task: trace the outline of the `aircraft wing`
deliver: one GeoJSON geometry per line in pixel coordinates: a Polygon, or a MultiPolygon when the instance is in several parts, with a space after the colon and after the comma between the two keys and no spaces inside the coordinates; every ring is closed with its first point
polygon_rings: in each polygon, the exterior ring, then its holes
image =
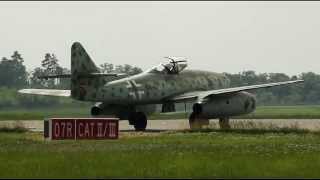
{"type": "Polygon", "coordinates": [[[24,94],[28,94],[41,95],[54,96],[69,97],[71,95],[71,91],[70,90],[66,90],[50,89],[22,89],[17,92],[24,94]]]}
{"type": "Polygon", "coordinates": [[[203,91],[198,91],[190,92],[178,95],[169,99],[175,102],[180,102],[189,101],[193,100],[198,99],[199,102],[203,101],[206,98],[210,96],[226,94],[230,94],[240,92],[240,91],[251,90],[262,88],[266,88],[270,87],[283,85],[302,82],[305,80],[295,80],[293,81],[287,81],[283,82],[271,83],[255,85],[245,86],[229,88],[213,90],[203,91]]]}

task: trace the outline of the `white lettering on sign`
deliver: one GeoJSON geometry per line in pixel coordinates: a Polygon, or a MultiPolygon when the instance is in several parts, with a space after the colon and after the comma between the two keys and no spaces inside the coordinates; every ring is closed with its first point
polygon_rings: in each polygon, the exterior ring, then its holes
{"type": "Polygon", "coordinates": [[[52,120],[52,123],[49,129],[50,134],[51,133],[50,137],[52,137],[52,139],[88,139],[86,138],[93,139],[98,139],[117,138],[118,136],[118,121],[112,120],[104,120],[96,119],[98,120],[92,119],[83,119],[79,120],[75,119],[60,118],[62,119],[57,118],[52,120]]]}
{"type": "Polygon", "coordinates": [[[60,124],[61,124],[60,134],[61,132],[60,136],[62,137],[65,137],[65,122],[61,122],[60,124]]]}
{"type": "Polygon", "coordinates": [[[79,137],[83,137],[84,135],[83,136],[83,131],[81,132],[82,127],[83,129],[83,123],[78,122],[80,123],[79,124],[78,133],[79,137]]]}
{"type": "Polygon", "coordinates": [[[55,137],[59,137],[60,133],[60,127],[58,123],[55,123],[54,126],[54,133],[55,137]]]}
{"type": "Polygon", "coordinates": [[[96,123],[92,122],[90,123],[91,129],[91,135],[93,138],[94,134],[94,124],[96,123]]]}
{"type": "Polygon", "coordinates": [[[90,136],[89,125],[88,123],[85,123],[85,130],[84,134],[87,138],[88,137],[90,136]]]}
{"type": "Polygon", "coordinates": [[[109,137],[116,137],[116,124],[115,123],[111,123],[109,124],[110,132],[109,137]]]}
{"type": "Polygon", "coordinates": [[[103,133],[102,135],[103,131],[102,133],[103,129],[102,131],[103,125],[104,124],[100,122],[98,123],[97,124],[97,137],[103,137],[103,133]]]}
{"type": "Polygon", "coordinates": [[[103,135],[106,136],[108,131],[108,125],[105,125],[103,135]]]}
{"type": "Polygon", "coordinates": [[[72,123],[71,122],[67,122],[67,137],[72,137],[72,123]]]}
{"type": "Polygon", "coordinates": [[[55,121],[53,122],[54,130],[52,133],[53,133],[53,137],[59,139],[69,138],[73,138],[74,136],[73,126],[73,122],[69,120],[70,121],[55,121]]]}

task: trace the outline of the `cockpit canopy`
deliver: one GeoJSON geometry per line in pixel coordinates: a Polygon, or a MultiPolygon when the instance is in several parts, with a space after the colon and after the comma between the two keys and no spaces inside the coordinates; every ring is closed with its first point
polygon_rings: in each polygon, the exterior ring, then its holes
{"type": "Polygon", "coordinates": [[[160,63],[159,65],[152,68],[147,72],[152,73],[170,74],[177,74],[183,70],[187,67],[187,59],[183,57],[164,57],[170,59],[169,62],[164,63],[160,63]]]}

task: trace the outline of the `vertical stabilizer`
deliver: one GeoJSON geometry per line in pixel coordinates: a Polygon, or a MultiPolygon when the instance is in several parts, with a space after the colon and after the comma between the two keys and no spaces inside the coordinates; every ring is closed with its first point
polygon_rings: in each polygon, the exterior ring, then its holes
{"type": "Polygon", "coordinates": [[[98,73],[99,71],[98,69],[87,53],[83,47],[79,42],[74,42],[71,48],[71,96],[76,99],[81,100],[88,100],[88,95],[93,93],[92,81],[94,81],[94,79],[89,79],[88,76],[92,73],[98,73]]]}
{"type": "Polygon", "coordinates": [[[76,75],[80,74],[83,75],[87,75],[91,73],[99,72],[98,68],[96,66],[87,53],[83,47],[79,42],[74,42],[71,49],[71,70],[72,74],[76,75]]]}

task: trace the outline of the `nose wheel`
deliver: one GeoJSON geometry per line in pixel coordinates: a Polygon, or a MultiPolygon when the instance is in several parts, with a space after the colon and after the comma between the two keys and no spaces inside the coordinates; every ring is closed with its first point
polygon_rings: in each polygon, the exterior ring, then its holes
{"type": "Polygon", "coordinates": [[[129,119],[129,124],[134,125],[134,127],[136,131],[145,131],[147,124],[147,116],[142,112],[134,112],[130,114],[129,119]]]}

